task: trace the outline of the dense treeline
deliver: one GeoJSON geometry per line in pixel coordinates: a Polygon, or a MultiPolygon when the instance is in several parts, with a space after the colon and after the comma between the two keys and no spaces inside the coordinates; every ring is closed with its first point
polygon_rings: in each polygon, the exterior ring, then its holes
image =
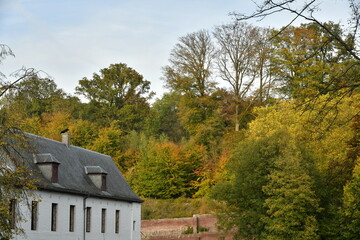
{"type": "MultiPolygon", "coordinates": [[[[163,68],[163,78],[168,92],[151,104],[150,82],[135,70],[123,63],[113,64],[88,78],[81,79],[76,89],[77,96],[72,96],[57,88],[53,80],[34,76],[19,82],[0,99],[1,114],[21,124],[22,130],[60,141],[60,131],[68,127],[72,136],[72,144],[110,155],[136,192],[142,197],[164,199],[183,197],[210,197],[216,200],[219,214],[224,229],[237,229],[237,235],[243,239],[354,239],[359,236],[360,222],[359,103],[359,83],[360,63],[326,31],[314,24],[306,24],[279,30],[258,28],[245,23],[234,22],[215,27],[213,31],[202,30],[181,37],[170,53],[169,64],[163,68]],[[222,88],[218,86],[219,80],[228,85],[222,88]],[[87,101],[81,102],[78,96],[84,97],[87,101]]],[[[346,40],[356,49],[354,38],[346,35],[339,25],[329,22],[326,27],[346,40]]]]}

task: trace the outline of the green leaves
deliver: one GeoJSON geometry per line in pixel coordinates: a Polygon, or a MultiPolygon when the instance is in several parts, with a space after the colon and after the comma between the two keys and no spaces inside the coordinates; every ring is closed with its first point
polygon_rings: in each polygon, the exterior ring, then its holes
{"type": "MultiPolygon", "coordinates": [[[[142,78],[144,77],[128,66],[122,63],[117,64],[111,64],[110,67],[106,68],[100,70],[100,74],[94,73],[92,79],[83,78],[82,80],[79,80],[79,86],[76,87],[77,94],[83,95],[90,101],[90,105],[93,109],[91,119],[103,119],[105,125],[109,125],[114,120],[120,120],[125,114],[129,113],[130,109],[121,109],[128,105],[135,105],[133,107],[145,109],[148,107],[147,98],[152,95],[149,92],[150,86],[150,82],[142,78]]],[[[137,117],[133,118],[134,119],[144,118],[144,114],[137,117]]]]}
{"type": "Polygon", "coordinates": [[[203,163],[206,155],[205,148],[200,146],[195,146],[188,148],[185,146],[166,141],[164,142],[149,142],[147,152],[144,153],[133,172],[130,180],[135,191],[142,196],[146,197],[168,199],[183,196],[191,197],[197,190],[194,186],[194,182],[199,181],[195,170],[199,170],[203,163]]]}
{"type": "Polygon", "coordinates": [[[359,158],[355,167],[353,171],[353,175],[352,180],[348,182],[344,188],[344,205],[342,211],[344,221],[343,226],[344,229],[343,234],[344,239],[356,239],[360,234],[360,163],[359,158]]]}
{"type": "MultiPolygon", "coordinates": [[[[357,113],[359,100],[356,96],[342,99],[337,109],[333,109],[324,115],[321,123],[310,120],[315,116],[319,116],[315,109],[311,111],[296,109],[294,102],[283,102],[271,107],[265,107],[256,109],[257,118],[249,124],[249,129],[245,131],[246,138],[234,147],[232,156],[227,163],[226,173],[213,190],[213,197],[224,204],[220,209],[219,214],[222,226],[228,229],[237,229],[237,236],[243,239],[267,239],[271,240],[292,239],[343,239],[342,231],[352,237],[356,235],[359,223],[357,219],[358,206],[357,195],[357,167],[351,177],[357,146],[357,116],[353,120],[353,124],[348,121],[357,113]],[[342,216],[345,222],[342,228],[342,216]]],[[[317,107],[322,108],[321,103],[317,107]]]]}
{"type": "Polygon", "coordinates": [[[267,208],[266,216],[263,219],[265,224],[264,239],[300,239],[319,239],[318,230],[318,226],[316,216],[319,211],[319,202],[313,188],[313,183],[304,166],[306,166],[300,150],[290,141],[284,142],[281,153],[274,163],[274,167],[267,177],[270,181],[262,188],[267,197],[264,204],[267,208]]]}

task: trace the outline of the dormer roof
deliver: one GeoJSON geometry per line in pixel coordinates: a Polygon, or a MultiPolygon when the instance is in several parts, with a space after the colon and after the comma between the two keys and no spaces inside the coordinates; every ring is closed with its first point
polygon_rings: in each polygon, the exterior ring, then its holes
{"type": "Polygon", "coordinates": [[[99,166],[86,166],[84,167],[85,169],[85,173],[88,174],[108,174],[104,169],[99,166]]]}
{"type": "Polygon", "coordinates": [[[44,163],[55,163],[60,164],[60,162],[50,153],[40,153],[38,154],[34,154],[34,162],[39,164],[44,163]]]}

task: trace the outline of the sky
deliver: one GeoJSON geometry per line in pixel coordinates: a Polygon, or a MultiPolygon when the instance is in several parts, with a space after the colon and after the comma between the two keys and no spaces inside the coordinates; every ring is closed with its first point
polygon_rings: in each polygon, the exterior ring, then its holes
{"type": "MultiPolygon", "coordinates": [[[[169,54],[181,36],[204,29],[211,31],[215,26],[232,22],[233,18],[228,13],[233,12],[252,13],[256,7],[252,0],[81,0],[0,0],[0,43],[8,45],[15,54],[16,58],[8,57],[0,66],[0,71],[8,75],[23,66],[44,71],[51,76],[58,86],[67,93],[74,94],[78,81],[84,77],[91,78],[94,73],[115,63],[124,63],[138,72],[147,80],[151,82],[151,90],[156,93],[155,98],[159,98],[167,90],[163,88],[162,73],[162,67],[168,64],[169,54]]],[[[315,13],[322,20],[331,20],[338,22],[340,18],[342,23],[346,23],[346,17],[349,13],[346,0],[319,0],[321,11],[315,13]]],[[[289,16],[279,15],[253,24],[266,27],[270,26],[278,28],[287,24],[289,16]]]]}

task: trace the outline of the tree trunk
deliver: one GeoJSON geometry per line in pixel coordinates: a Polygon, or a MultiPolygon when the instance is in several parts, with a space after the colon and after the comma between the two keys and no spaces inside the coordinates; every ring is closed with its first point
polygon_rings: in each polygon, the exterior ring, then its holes
{"type": "Polygon", "coordinates": [[[239,104],[237,100],[235,107],[235,131],[239,131],[240,130],[240,126],[239,111],[239,104]]]}

